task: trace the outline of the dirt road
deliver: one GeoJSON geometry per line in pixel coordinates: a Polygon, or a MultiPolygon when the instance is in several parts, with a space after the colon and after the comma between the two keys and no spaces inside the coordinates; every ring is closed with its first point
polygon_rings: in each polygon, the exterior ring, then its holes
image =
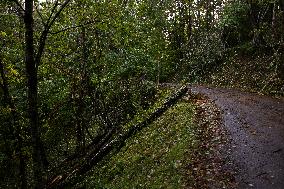
{"type": "Polygon", "coordinates": [[[229,157],[233,162],[237,172],[236,175],[236,180],[240,189],[252,188],[261,189],[284,189],[284,99],[276,99],[255,94],[247,93],[232,89],[213,88],[198,86],[191,86],[192,93],[200,93],[208,97],[215,102],[218,107],[223,111],[223,118],[225,127],[229,134],[232,142],[229,149],[230,153],[229,157]]]}

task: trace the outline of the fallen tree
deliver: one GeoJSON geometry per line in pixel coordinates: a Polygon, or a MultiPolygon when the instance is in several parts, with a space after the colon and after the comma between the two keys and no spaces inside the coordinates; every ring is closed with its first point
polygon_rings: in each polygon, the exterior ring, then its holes
{"type": "Polygon", "coordinates": [[[65,188],[69,186],[73,186],[89,171],[98,163],[102,160],[108,155],[112,152],[117,152],[125,145],[125,141],[134,136],[138,132],[149,125],[159,117],[173,105],[177,103],[177,101],[185,95],[188,90],[188,87],[183,86],[175,93],[166,100],[161,107],[156,110],[149,116],[143,121],[131,127],[127,130],[116,135],[114,135],[115,131],[111,130],[103,137],[101,139],[98,143],[93,145],[93,147],[90,147],[88,153],[75,163],[71,163],[71,166],[61,171],[61,173],[51,177],[47,184],[47,188],[65,188]]]}

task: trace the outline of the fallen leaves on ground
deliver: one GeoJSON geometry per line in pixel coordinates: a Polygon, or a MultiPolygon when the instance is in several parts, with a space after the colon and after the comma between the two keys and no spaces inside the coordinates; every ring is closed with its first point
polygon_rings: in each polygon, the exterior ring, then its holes
{"type": "Polygon", "coordinates": [[[194,94],[190,94],[188,98],[195,103],[196,107],[195,116],[195,122],[198,126],[198,131],[199,147],[195,149],[192,159],[191,163],[184,172],[188,175],[188,188],[212,188],[216,189],[223,188],[235,188],[236,186],[235,179],[234,181],[233,171],[230,165],[231,163],[226,156],[226,145],[230,142],[226,137],[226,132],[222,124],[221,113],[214,103],[208,99],[199,95],[194,94]],[[190,182],[192,180],[196,181],[194,183],[190,182]]]}

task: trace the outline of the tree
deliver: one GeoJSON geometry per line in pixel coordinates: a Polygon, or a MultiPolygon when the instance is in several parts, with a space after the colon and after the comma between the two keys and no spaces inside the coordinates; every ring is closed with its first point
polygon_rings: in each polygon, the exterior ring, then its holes
{"type": "MultiPolygon", "coordinates": [[[[148,111],[158,98],[156,84],[174,79],[189,78],[196,81],[219,66],[226,50],[230,50],[252,42],[257,32],[266,33],[268,24],[275,29],[275,42],[281,34],[279,18],[283,16],[283,7],[280,1],[256,3],[255,10],[250,1],[238,1],[204,0],[200,1],[186,0],[148,0],[144,1],[124,0],[95,1],[91,0],[73,1],[69,0],[25,1],[8,0],[1,4],[1,11],[7,15],[7,19],[1,18],[0,34],[1,40],[0,61],[1,100],[1,120],[4,126],[0,126],[0,143],[0,147],[5,149],[5,156],[9,154],[12,164],[17,165],[10,177],[13,178],[19,175],[35,175],[25,184],[22,178],[22,184],[28,187],[34,184],[36,188],[43,188],[47,177],[49,183],[60,181],[69,183],[68,174],[81,170],[82,175],[93,166],[116,150],[119,150],[120,146],[113,147],[110,151],[105,152],[104,147],[124,135],[124,131],[144,113],[148,111]],[[33,159],[25,164],[19,163],[23,153],[23,159],[33,159]],[[263,15],[259,21],[252,20],[252,15],[263,15]],[[20,164],[28,169],[19,174],[20,164]],[[10,132],[6,126],[15,121],[10,132]],[[100,154],[99,158],[92,162],[92,156],[100,154]],[[12,158],[15,150],[17,154],[17,161],[12,158]],[[5,147],[12,140],[13,145],[5,147]],[[21,104],[24,99],[27,104],[21,104]],[[22,146],[13,143],[21,144],[23,140],[22,146]]],[[[262,35],[266,42],[269,35],[262,35]]]]}
{"type": "Polygon", "coordinates": [[[28,111],[33,151],[33,171],[35,184],[35,188],[43,188],[43,167],[45,159],[46,159],[44,150],[42,147],[41,135],[40,130],[38,108],[38,67],[40,64],[48,34],[50,29],[61,12],[67,5],[71,1],[69,0],[64,1],[62,5],[56,10],[59,5],[59,1],[55,0],[55,4],[48,19],[44,25],[44,29],[41,34],[37,51],[35,54],[34,37],[34,18],[33,14],[34,8],[34,0],[25,0],[24,6],[25,10],[22,6],[21,3],[16,0],[14,0],[19,10],[19,14],[23,17],[25,26],[25,60],[27,79],[27,83],[28,93],[27,97],[28,105],[28,111]],[[23,15],[21,11],[24,11],[23,15]]]}

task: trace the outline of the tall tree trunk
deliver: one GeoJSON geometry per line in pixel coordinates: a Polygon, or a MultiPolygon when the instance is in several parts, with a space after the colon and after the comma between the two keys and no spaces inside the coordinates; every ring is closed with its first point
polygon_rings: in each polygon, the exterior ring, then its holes
{"type": "Polygon", "coordinates": [[[205,16],[205,27],[206,31],[209,31],[210,30],[211,20],[212,19],[211,16],[212,16],[211,13],[212,9],[211,11],[211,6],[210,4],[211,0],[207,0],[206,2],[205,9],[206,9],[205,16]]]}
{"type": "Polygon", "coordinates": [[[75,88],[75,93],[77,92],[79,97],[75,97],[75,103],[77,108],[76,117],[76,127],[77,147],[77,151],[79,151],[84,152],[86,143],[86,135],[85,131],[87,126],[86,127],[86,122],[85,117],[81,115],[85,112],[85,106],[84,101],[86,88],[88,77],[87,73],[88,65],[88,55],[86,43],[86,31],[85,27],[82,27],[80,37],[79,35],[78,45],[81,49],[81,56],[80,60],[81,66],[81,70],[77,88],[77,91],[75,88]]]}
{"type": "Polygon", "coordinates": [[[33,160],[33,172],[34,176],[35,188],[43,188],[43,181],[42,179],[43,173],[41,157],[41,148],[40,150],[41,145],[39,128],[37,100],[38,96],[38,91],[37,87],[38,83],[37,78],[37,71],[35,62],[34,57],[33,24],[33,0],[25,0],[25,14],[24,18],[25,28],[25,41],[26,45],[25,52],[25,60],[27,77],[28,95],[28,112],[30,124],[31,137],[33,150],[32,156],[33,160]]]}
{"type": "Polygon", "coordinates": [[[187,25],[187,42],[190,44],[189,42],[191,38],[192,32],[192,23],[191,8],[192,8],[191,1],[188,6],[187,25]]]}
{"type": "MultiPolygon", "coordinates": [[[[82,85],[81,98],[81,104],[83,111],[84,113],[86,108],[84,101],[85,96],[86,97],[87,86],[88,80],[88,72],[87,72],[89,67],[88,64],[88,51],[86,43],[86,30],[84,26],[82,28],[82,42],[81,40],[82,46],[82,56],[83,58],[82,63],[83,65],[82,74],[81,87],[82,85]]],[[[81,121],[82,125],[83,143],[83,150],[85,150],[86,142],[86,132],[85,132],[87,129],[86,118],[84,117],[82,117],[81,121]]]]}
{"type": "MultiPolygon", "coordinates": [[[[280,12],[281,10],[280,24],[281,30],[279,31],[283,31],[284,29],[284,0],[279,0],[280,12]]],[[[281,39],[280,39],[282,44],[283,44],[284,38],[284,32],[282,32],[281,35],[281,39]]]]}

